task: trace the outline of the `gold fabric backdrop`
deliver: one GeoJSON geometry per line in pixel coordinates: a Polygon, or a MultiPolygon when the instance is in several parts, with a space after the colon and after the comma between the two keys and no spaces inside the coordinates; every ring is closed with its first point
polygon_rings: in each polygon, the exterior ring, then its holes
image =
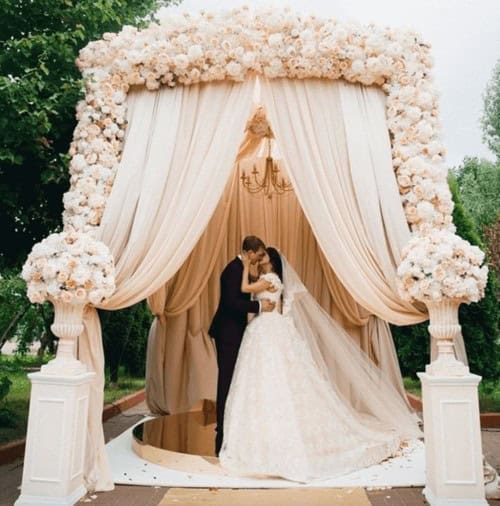
{"type": "MultiPolygon", "coordinates": [[[[265,157],[251,157],[261,150],[261,140],[248,132],[241,147],[235,169],[215,213],[193,251],[177,273],[166,285],[148,298],[149,306],[156,317],[149,334],[146,381],[147,401],[152,412],[157,414],[176,413],[189,409],[200,399],[215,400],[217,370],[215,346],[207,331],[219,300],[219,277],[225,265],[240,252],[242,237],[252,234],[261,237],[267,245],[276,247],[285,255],[316,299],[349,333],[355,341],[385,372],[404,397],[404,392],[398,363],[388,324],[364,309],[354,300],[339,280],[322,253],[294,191],[268,198],[262,193],[250,194],[240,183],[241,172],[256,163],[262,175],[265,157]]],[[[288,177],[281,162],[280,173],[288,177]]]]}

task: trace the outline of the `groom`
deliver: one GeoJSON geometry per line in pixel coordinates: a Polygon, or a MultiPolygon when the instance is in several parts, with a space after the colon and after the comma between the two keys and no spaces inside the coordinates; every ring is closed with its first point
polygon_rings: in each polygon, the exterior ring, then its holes
{"type": "MultiPolygon", "coordinates": [[[[216,344],[218,368],[217,400],[216,412],[217,418],[216,440],[215,441],[217,457],[222,446],[223,436],[224,410],[240,346],[247,323],[247,313],[258,313],[262,311],[271,311],[274,307],[274,303],[268,300],[256,301],[250,301],[250,294],[241,293],[241,285],[243,270],[243,264],[240,255],[227,264],[221,275],[220,282],[220,299],[218,307],[209,329],[209,335],[214,339],[216,344]]],[[[255,236],[247,236],[243,241],[242,250],[254,265],[260,262],[266,254],[265,246],[262,240],[255,236]]]]}

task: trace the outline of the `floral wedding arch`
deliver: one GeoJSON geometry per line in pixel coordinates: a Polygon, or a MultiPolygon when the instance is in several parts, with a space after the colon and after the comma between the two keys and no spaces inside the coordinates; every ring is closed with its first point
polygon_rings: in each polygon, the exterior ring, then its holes
{"type": "MultiPolygon", "coordinates": [[[[392,165],[406,219],[413,236],[403,250],[398,272],[398,286],[402,299],[427,303],[436,337],[443,341],[438,359],[446,357],[446,364],[452,364],[453,336],[457,335],[457,304],[475,302],[483,296],[487,273],[482,252],[454,234],[452,219],[453,204],[447,182],[443,148],[440,138],[437,94],[431,79],[432,61],[429,48],[416,33],[303,16],[288,9],[254,11],[244,7],[221,13],[204,12],[171,16],[142,30],[127,26],[117,34],[104,34],[103,40],[91,43],[81,51],[77,63],[85,78],[86,96],[77,106],[78,122],[70,149],[71,188],[64,196],[64,231],[50,236],[34,247],[23,269],[30,301],[39,303],[50,300],[56,307],[56,323],[64,323],[72,306],[78,307],[75,323],[80,324],[85,306],[99,306],[115,293],[114,259],[108,247],[96,237],[120,164],[127,132],[127,94],[137,86],[152,91],[218,81],[242,82],[256,75],[268,80],[283,78],[293,80],[339,80],[382,88],[386,96],[386,120],[391,142],[392,165]],[[442,320],[443,306],[451,306],[445,325],[442,320]]],[[[73,339],[81,333],[82,325],[72,333],[59,326],[63,342],[66,332],[73,339]]],[[[68,359],[72,352],[67,347],[64,356],[55,359],[68,359]]]]}
{"type": "MultiPolygon", "coordinates": [[[[128,26],[118,33],[106,33],[101,41],[92,42],[81,51],[77,63],[85,78],[86,96],[77,106],[78,123],[70,149],[71,188],[64,196],[64,232],[35,247],[23,273],[28,285],[28,295],[33,302],[42,302],[50,297],[69,301],[73,295],[79,300],[84,299],[92,275],[72,277],[68,265],[61,275],[58,252],[71,256],[73,243],[80,234],[91,234],[99,224],[118,169],[126,128],[126,96],[131,86],[145,86],[148,90],[220,80],[242,81],[253,72],[271,79],[283,77],[293,79],[320,78],[380,86],[387,96],[387,123],[392,143],[392,162],[407,220],[416,237],[404,252],[405,259],[399,270],[402,295],[410,300],[437,301],[444,297],[461,299],[465,302],[477,301],[482,296],[486,280],[486,269],[480,267],[484,257],[480,250],[455,236],[452,220],[453,205],[446,178],[447,170],[444,164],[444,148],[440,139],[437,93],[431,79],[432,60],[429,47],[416,33],[301,16],[288,9],[253,12],[246,7],[219,14],[207,12],[168,17],[160,24],[153,23],[143,31],[128,26]],[[46,258],[51,268],[47,267],[39,258],[46,258]],[[424,261],[431,252],[433,261],[424,261]]],[[[107,256],[93,256],[104,262],[100,269],[107,274],[93,281],[87,300],[96,304],[109,296],[113,284],[107,256]]],[[[92,240],[84,238],[82,244],[92,240]]]]}

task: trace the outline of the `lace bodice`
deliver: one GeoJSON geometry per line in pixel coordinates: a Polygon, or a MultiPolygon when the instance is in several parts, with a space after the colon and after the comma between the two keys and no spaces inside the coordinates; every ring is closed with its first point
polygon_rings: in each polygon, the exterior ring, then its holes
{"type": "Polygon", "coordinates": [[[262,274],[259,279],[263,279],[271,282],[275,288],[277,288],[276,292],[265,291],[257,293],[254,297],[258,300],[267,299],[277,303],[280,301],[281,295],[283,291],[283,285],[277,274],[270,272],[272,273],[262,274]]]}

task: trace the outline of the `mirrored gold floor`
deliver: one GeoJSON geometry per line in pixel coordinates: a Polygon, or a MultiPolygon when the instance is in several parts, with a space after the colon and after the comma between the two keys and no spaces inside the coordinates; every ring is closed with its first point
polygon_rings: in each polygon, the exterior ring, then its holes
{"type": "Polygon", "coordinates": [[[132,432],[136,443],[135,447],[140,455],[144,457],[148,452],[147,446],[159,450],[164,450],[186,454],[210,457],[214,457],[214,443],[216,420],[215,404],[205,401],[201,410],[163,416],[148,420],[136,426],[132,432]]]}

